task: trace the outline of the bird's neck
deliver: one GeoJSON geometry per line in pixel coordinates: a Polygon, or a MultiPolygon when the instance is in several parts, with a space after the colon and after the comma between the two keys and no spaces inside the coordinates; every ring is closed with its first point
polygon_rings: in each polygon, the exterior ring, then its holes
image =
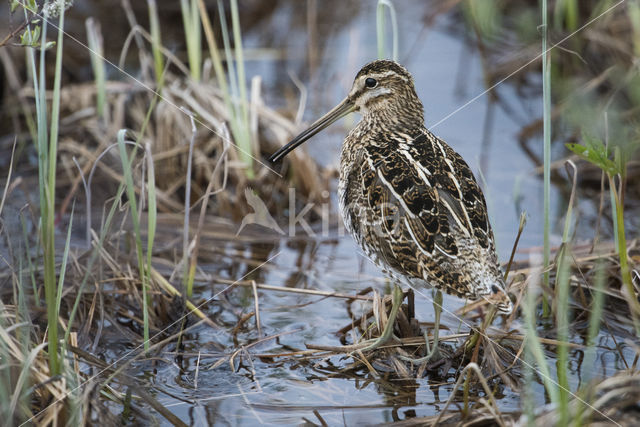
{"type": "Polygon", "coordinates": [[[424,128],[424,110],[421,102],[413,90],[409,90],[400,97],[388,99],[370,106],[366,111],[362,111],[363,115],[363,119],[359,125],[365,128],[370,132],[378,130],[389,133],[400,132],[407,134],[415,133],[424,128]]]}
{"type": "Polygon", "coordinates": [[[422,105],[418,105],[413,108],[393,108],[393,107],[376,110],[368,111],[364,113],[361,121],[358,125],[360,132],[366,133],[371,135],[380,134],[391,134],[400,133],[410,135],[418,134],[425,128],[422,105]]]}
{"type": "Polygon", "coordinates": [[[343,143],[341,158],[349,163],[358,158],[368,147],[372,145],[376,146],[381,145],[386,146],[398,140],[406,141],[410,141],[416,138],[425,131],[421,107],[418,111],[407,112],[407,114],[396,114],[387,110],[374,112],[370,111],[364,114],[361,121],[351,131],[343,143]]]}

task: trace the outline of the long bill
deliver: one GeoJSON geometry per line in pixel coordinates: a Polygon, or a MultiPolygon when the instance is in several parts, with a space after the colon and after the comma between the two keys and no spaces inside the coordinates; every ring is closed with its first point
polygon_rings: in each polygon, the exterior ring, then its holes
{"type": "Polygon", "coordinates": [[[271,156],[269,160],[272,162],[276,162],[280,160],[296,148],[321,131],[342,117],[355,110],[356,107],[350,99],[346,98],[335,107],[319,119],[314,122],[311,126],[301,133],[271,156]]]}

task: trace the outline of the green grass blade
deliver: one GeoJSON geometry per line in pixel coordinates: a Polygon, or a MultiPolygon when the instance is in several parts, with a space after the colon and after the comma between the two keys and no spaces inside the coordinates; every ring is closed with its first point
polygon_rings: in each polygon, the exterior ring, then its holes
{"type": "MultiPolygon", "coordinates": [[[[617,208],[616,201],[615,188],[610,186],[609,190],[611,210],[612,210],[613,227],[614,231],[618,229],[618,221],[617,208]]],[[[616,252],[619,252],[618,233],[614,233],[614,243],[616,252]]]]}
{"type": "MultiPolygon", "coordinates": [[[[9,407],[8,414],[14,414],[18,403],[19,399],[25,397],[22,392],[26,385],[31,373],[32,366],[34,362],[39,354],[47,344],[46,342],[38,345],[33,348],[22,362],[20,373],[14,387],[13,393],[9,407]]],[[[0,327],[0,341],[7,340],[7,342],[12,338],[7,334],[5,329],[0,327]]]]}
{"type": "Polygon", "coordinates": [[[569,421],[569,404],[570,394],[568,377],[569,353],[568,345],[569,333],[569,318],[570,308],[569,303],[570,281],[570,264],[572,259],[569,255],[570,249],[570,234],[573,222],[573,207],[577,186],[577,169],[574,163],[568,159],[565,165],[572,181],[572,188],[565,217],[565,221],[563,233],[563,243],[558,258],[555,288],[555,310],[556,316],[557,338],[560,343],[557,348],[557,364],[556,362],[558,381],[559,405],[558,409],[560,417],[559,425],[567,425],[569,421]]]}
{"type": "Polygon", "coordinates": [[[208,16],[204,0],[198,0],[198,7],[208,46],[211,60],[213,65],[217,81],[222,93],[225,104],[231,111],[230,105],[231,105],[227,80],[222,63],[222,62],[215,39],[212,26],[208,16]]]}
{"type": "MultiPolygon", "coordinates": [[[[592,302],[589,317],[589,321],[588,334],[586,342],[586,348],[584,352],[584,359],[582,364],[581,393],[586,398],[590,391],[590,382],[593,377],[593,372],[592,367],[596,359],[596,340],[600,330],[605,297],[604,291],[607,277],[607,272],[604,258],[599,258],[596,262],[594,268],[596,272],[592,290],[592,302]]],[[[574,417],[573,425],[577,426],[588,425],[583,414],[591,409],[581,402],[574,417]]]]}
{"type": "Polygon", "coordinates": [[[577,0],[556,0],[554,12],[554,27],[559,30],[565,29],[571,32],[575,31],[578,27],[578,7],[577,0]]]}
{"type": "Polygon", "coordinates": [[[48,175],[45,188],[47,205],[46,216],[43,220],[43,226],[44,236],[43,240],[45,252],[45,292],[47,304],[49,336],[49,350],[51,364],[55,367],[50,370],[52,375],[60,373],[61,367],[58,358],[58,313],[56,301],[55,242],[55,203],[57,151],[60,113],[60,98],[63,51],[65,7],[60,7],[56,50],[56,54],[50,131],[49,136],[49,145],[47,175],[48,175]]]}
{"type": "Polygon", "coordinates": [[[242,119],[244,123],[249,123],[249,117],[247,103],[246,79],[244,65],[244,60],[241,30],[238,9],[237,0],[230,0],[231,8],[232,28],[234,40],[234,45],[235,61],[237,69],[237,83],[239,91],[238,95],[240,99],[240,105],[242,113],[242,119]]]}
{"type": "Polygon", "coordinates": [[[638,57],[640,56],[640,3],[636,2],[628,2],[627,6],[632,30],[632,40],[634,51],[635,56],[638,57]]]}
{"type": "Polygon", "coordinates": [[[56,304],[56,312],[60,314],[60,307],[66,271],[70,246],[71,232],[73,224],[73,219],[75,207],[75,201],[71,211],[70,217],[64,249],[62,260],[60,268],[59,278],[57,287],[56,304]]]}
{"type": "Polygon", "coordinates": [[[103,42],[100,23],[92,18],[88,18],[85,23],[87,34],[87,42],[89,47],[91,63],[96,87],[96,110],[99,118],[104,118],[106,95],[106,84],[103,42]]]}
{"type": "MultiPolygon", "coordinates": [[[[253,178],[253,160],[251,154],[252,150],[249,131],[250,127],[248,119],[248,113],[246,109],[246,90],[244,76],[244,68],[242,54],[241,40],[234,40],[235,58],[232,52],[228,29],[223,2],[219,0],[218,5],[223,43],[229,73],[229,85],[232,98],[230,107],[231,117],[230,123],[234,139],[239,149],[239,156],[247,168],[247,178],[253,178]]],[[[232,25],[235,39],[237,30],[239,33],[239,22],[233,22],[233,6],[232,8],[232,25]]]]}
{"type": "MultiPolygon", "coordinates": [[[[144,312],[148,315],[148,297],[150,289],[150,281],[152,266],[152,262],[153,246],[155,237],[157,217],[157,202],[155,180],[155,171],[153,158],[150,146],[146,145],[147,169],[148,216],[147,223],[147,250],[146,267],[143,281],[144,299],[144,312]]],[[[148,316],[144,323],[145,333],[145,344],[148,351],[149,339],[149,335],[148,316]]]]}
{"type": "Polygon", "coordinates": [[[131,208],[131,216],[134,230],[136,250],[139,272],[142,281],[143,297],[143,304],[144,342],[145,352],[149,347],[149,325],[147,297],[148,274],[146,274],[146,268],[143,255],[140,224],[138,214],[134,183],[131,169],[135,152],[129,157],[127,154],[125,146],[126,129],[121,129],[117,135],[118,144],[124,175],[126,192],[131,208]]]}
{"type": "MultiPolygon", "coordinates": [[[[73,307],[69,316],[68,326],[65,335],[65,342],[68,342],[69,333],[71,332],[76,313],[79,306],[80,298],[91,275],[93,266],[97,260],[101,249],[104,244],[119,203],[126,188],[126,183],[120,183],[109,212],[100,233],[98,242],[94,248],[87,264],[84,275],[79,287],[73,307]]],[[[132,157],[135,153],[138,146],[138,141],[144,135],[159,97],[157,93],[153,98],[148,109],[140,130],[138,140],[134,144],[134,150],[132,157]]],[[[90,187],[90,182],[87,183],[90,187]]],[[[90,205],[88,210],[90,212],[90,205]]]]}
{"type": "MultiPolygon", "coordinates": [[[[23,214],[20,214],[20,218],[23,236],[25,247],[25,255],[28,263],[29,273],[33,291],[33,300],[36,307],[40,307],[40,298],[38,292],[38,287],[37,282],[35,276],[35,268],[32,261],[31,256],[31,251],[28,238],[27,225],[26,221],[23,214]]],[[[22,271],[22,268],[19,270],[22,271]]]]}
{"type": "Polygon", "coordinates": [[[563,244],[558,259],[556,283],[555,284],[556,295],[555,299],[556,311],[557,338],[559,342],[557,349],[557,357],[556,368],[558,380],[558,397],[559,425],[568,425],[569,415],[569,395],[568,368],[569,356],[568,352],[569,320],[570,261],[571,259],[568,254],[568,244],[563,244]]]}
{"type": "Polygon", "coordinates": [[[197,0],[180,0],[181,10],[183,21],[189,66],[191,78],[196,81],[200,81],[201,76],[202,56],[202,46],[201,39],[202,33],[200,23],[200,15],[197,3],[197,0]]]}
{"type": "Polygon", "coordinates": [[[377,51],[378,59],[383,59],[386,57],[385,52],[385,22],[386,18],[384,12],[384,4],[382,0],[379,0],[376,11],[376,17],[377,51]]]}
{"type": "Polygon", "coordinates": [[[189,143],[189,148],[187,160],[187,168],[185,180],[185,211],[183,223],[183,252],[182,256],[183,270],[183,277],[182,279],[183,287],[186,291],[187,298],[191,298],[193,290],[193,281],[190,276],[189,272],[190,268],[189,239],[191,200],[191,184],[193,164],[193,157],[195,138],[197,130],[192,112],[186,111],[190,119],[191,125],[191,137],[189,143]]]}
{"type": "Polygon", "coordinates": [[[616,209],[616,217],[617,217],[615,233],[617,234],[618,252],[620,263],[620,269],[625,297],[629,306],[637,337],[640,337],[640,303],[638,301],[632,278],[628,259],[625,230],[624,217],[624,209],[620,194],[621,190],[616,190],[615,186],[615,182],[612,176],[609,177],[610,188],[614,189],[614,197],[616,209]]]}
{"type": "Polygon", "coordinates": [[[379,0],[377,5],[376,14],[377,54],[378,52],[378,59],[385,59],[386,57],[385,43],[386,27],[386,20],[385,9],[388,9],[392,28],[392,53],[391,57],[394,61],[398,61],[398,28],[396,12],[395,8],[391,0],[379,0]]]}
{"type": "Polygon", "coordinates": [[[536,363],[542,377],[543,383],[552,402],[557,404],[559,402],[558,397],[557,385],[552,380],[549,367],[541,344],[538,338],[535,327],[537,317],[535,312],[537,295],[539,288],[536,284],[530,283],[527,289],[522,307],[522,311],[524,316],[526,349],[536,363]]]}
{"type": "Polygon", "coordinates": [[[68,326],[65,333],[64,342],[68,342],[73,323],[79,304],[80,300],[87,282],[91,276],[93,266],[97,260],[105,241],[110,228],[111,223],[118,207],[119,202],[125,190],[125,184],[121,183],[113,200],[113,202],[102,227],[98,241],[92,252],[86,267],[84,275],[77,292],[73,307],[69,316],[68,326]]]}
{"type": "Polygon", "coordinates": [[[162,52],[162,45],[160,33],[160,27],[156,0],[147,0],[150,26],[150,31],[152,42],[152,52],[154,60],[154,68],[156,80],[156,83],[158,91],[162,88],[164,81],[164,58],[162,52]]]}
{"type": "Polygon", "coordinates": [[[588,333],[584,361],[582,365],[585,369],[583,371],[583,383],[588,383],[593,374],[591,367],[595,361],[596,352],[595,343],[600,330],[602,316],[605,298],[605,293],[604,293],[607,276],[606,266],[603,258],[599,258],[594,268],[596,272],[593,289],[593,298],[590,311],[588,333]]]}
{"type": "MultiPolygon", "coordinates": [[[[544,285],[548,288],[549,284],[549,276],[548,269],[550,261],[550,194],[551,136],[551,103],[550,80],[551,77],[549,60],[550,52],[548,52],[547,41],[548,26],[547,21],[547,0],[542,0],[542,68],[543,90],[543,199],[543,219],[544,223],[543,248],[543,264],[545,271],[543,278],[544,285]]],[[[543,315],[549,316],[549,308],[546,296],[543,294],[543,315]]]]}

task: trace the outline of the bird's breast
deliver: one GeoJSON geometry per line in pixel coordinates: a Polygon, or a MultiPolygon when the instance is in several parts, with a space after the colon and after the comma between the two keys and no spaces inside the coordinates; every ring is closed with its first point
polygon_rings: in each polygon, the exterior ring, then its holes
{"type": "Polygon", "coordinates": [[[363,160],[363,154],[361,150],[358,150],[357,144],[354,145],[353,130],[345,140],[342,147],[340,159],[340,169],[338,187],[338,197],[340,210],[345,227],[349,233],[357,237],[357,233],[353,231],[357,228],[357,224],[353,210],[354,205],[357,201],[356,195],[359,184],[357,178],[356,165],[359,164],[359,160],[363,160]]]}

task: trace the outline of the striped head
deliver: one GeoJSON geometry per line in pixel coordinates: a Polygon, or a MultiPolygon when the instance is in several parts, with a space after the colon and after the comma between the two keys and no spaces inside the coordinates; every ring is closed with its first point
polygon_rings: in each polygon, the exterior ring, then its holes
{"type": "Polygon", "coordinates": [[[416,93],[412,75],[401,65],[391,60],[377,60],[367,64],[357,73],[352,87],[349,93],[348,98],[365,117],[371,113],[377,114],[394,112],[397,114],[401,112],[417,117],[419,121],[423,123],[423,107],[416,93]]]}
{"type": "Polygon", "coordinates": [[[357,73],[352,87],[347,97],[339,104],[315,122],[308,128],[271,156],[270,160],[275,162],[281,159],[297,147],[328,126],[344,116],[354,111],[359,111],[363,116],[363,121],[377,121],[388,126],[400,125],[404,130],[419,129],[424,127],[423,106],[416,93],[412,76],[404,67],[394,61],[386,60],[377,60],[367,64],[357,73]]]}

